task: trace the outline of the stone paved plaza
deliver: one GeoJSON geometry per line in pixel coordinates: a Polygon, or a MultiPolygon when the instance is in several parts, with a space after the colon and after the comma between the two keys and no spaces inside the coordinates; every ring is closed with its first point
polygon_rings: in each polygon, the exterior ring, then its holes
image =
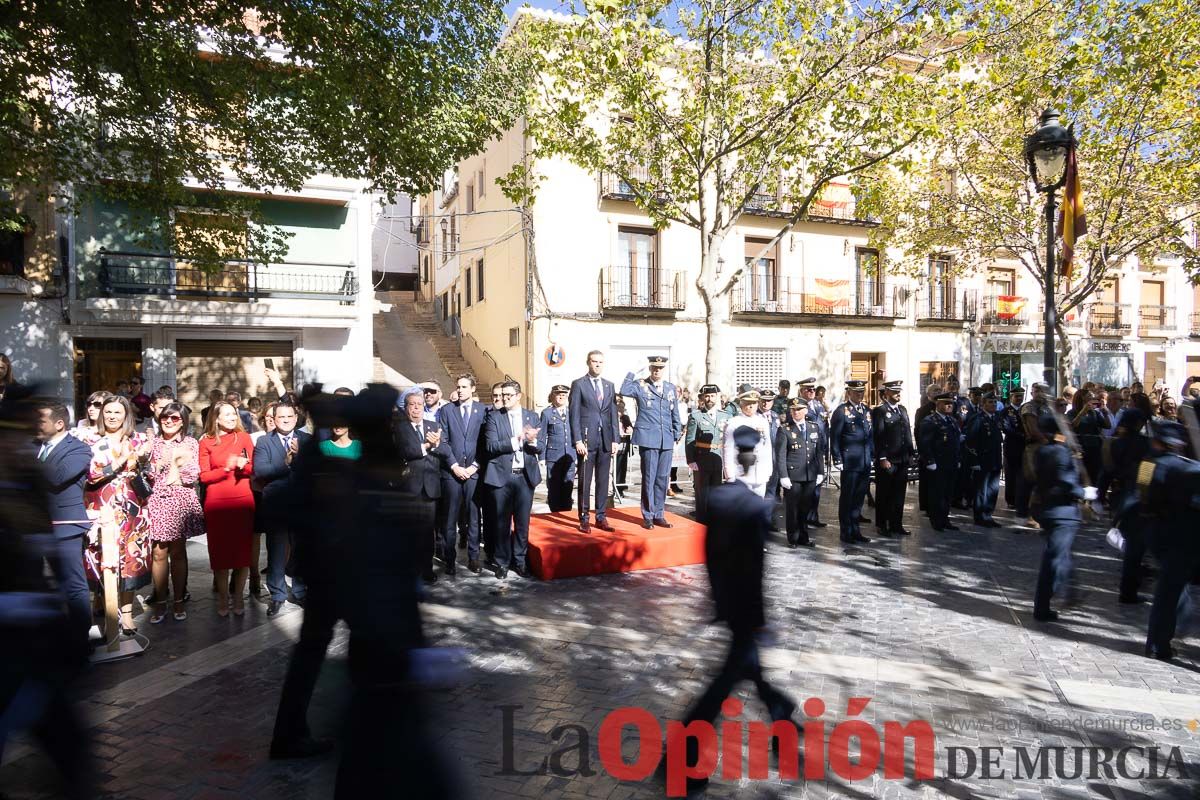
{"type": "MultiPolygon", "coordinates": [[[[1163,664],[1141,656],[1148,607],[1116,604],[1117,554],[1104,544],[1102,527],[1086,526],[1076,545],[1077,576],[1091,592],[1056,623],[1039,624],[1031,618],[1032,589],[1043,540],[1036,530],[1010,527],[987,531],[970,525],[970,513],[955,516],[961,531],[939,534],[921,524],[911,491],[907,524],[914,536],[843,549],[836,540],[836,492],[825,495],[822,517],[835,524],[816,532],[816,549],[788,550],[778,533],[767,554],[769,609],[776,640],[763,652],[767,676],[799,700],[821,698],[827,731],[845,719],[849,697],[871,698],[859,717],[882,731],[884,721],[928,720],[936,735],[936,779],[884,780],[882,771],[849,783],[827,769],[825,779],[781,782],[773,768],[768,781],[713,781],[705,796],[728,798],[1196,798],[1200,788],[1200,648],[1186,638],[1178,639],[1179,663],[1163,664]],[[1162,763],[1174,746],[1186,763],[1160,780],[1072,775],[1074,752],[1067,750],[1066,775],[1014,778],[1015,748],[1047,746],[1119,748],[1156,746],[1162,763]],[[947,777],[947,748],[1002,747],[1003,778],[947,777]]],[[[605,774],[596,753],[600,722],[614,708],[640,705],[662,720],[679,718],[724,657],[727,635],[712,618],[703,566],[546,582],[458,574],[431,587],[423,612],[434,643],[464,650],[466,665],[456,685],[429,695],[437,717],[432,731],[470,788],[469,797],[615,798],[664,796],[662,779],[623,783],[605,774]],[[520,706],[513,713],[513,767],[527,773],[555,748],[549,733],[558,724],[580,724],[590,732],[592,777],[503,774],[503,706],[520,706]]],[[[250,603],[245,618],[216,618],[203,540],[189,543],[193,600],[188,621],[142,627],[152,640],[149,652],[135,660],[93,667],[79,689],[102,768],[102,796],[135,800],[330,798],[337,760],[272,762],[267,752],[278,692],[302,612],[294,606],[270,621],[261,603],[250,603]]],[[[53,775],[43,755],[23,740],[10,745],[0,775],[0,796],[15,799],[54,797],[53,775]]],[[[316,735],[336,736],[348,696],[344,631],[339,631],[317,689],[311,716],[316,735]]],[[[740,687],[745,720],[763,719],[763,709],[748,684],[740,687]]],[[[672,500],[672,511],[689,512],[690,493],[672,500]]],[[[632,761],[636,743],[627,729],[625,754],[632,761]]],[[[1146,758],[1134,754],[1129,768],[1146,769],[1146,758]]],[[[394,797],[406,797],[400,775],[394,797]]]]}

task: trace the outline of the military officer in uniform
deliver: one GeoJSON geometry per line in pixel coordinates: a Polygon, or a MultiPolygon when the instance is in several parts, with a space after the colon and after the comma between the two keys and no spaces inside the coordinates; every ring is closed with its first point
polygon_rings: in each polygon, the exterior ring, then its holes
{"type": "Polygon", "coordinates": [[[999,480],[1003,464],[1003,436],[999,419],[996,413],[997,398],[993,392],[982,396],[980,409],[968,420],[964,434],[965,460],[969,467],[973,481],[973,507],[974,523],[982,527],[995,528],[1000,526],[992,517],[998,496],[999,480]]]}
{"type": "Polygon", "coordinates": [[[789,402],[789,395],[791,387],[790,381],[785,379],[781,379],[778,384],[778,392],[771,405],[771,412],[782,422],[788,418],[789,402]]]}
{"type": "Polygon", "coordinates": [[[1022,517],[1028,517],[1028,509],[1020,506],[1018,502],[1024,482],[1022,459],[1025,442],[1024,430],[1020,417],[1020,406],[1024,403],[1025,390],[1018,386],[1011,390],[1008,401],[998,415],[1003,436],[1005,499],[1006,505],[1022,517]]]}
{"type": "Polygon", "coordinates": [[[724,426],[729,416],[717,407],[720,391],[719,387],[713,384],[706,384],[700,388],[699,404],[689,415],[685,438],[685,457],[694,476],[694,487],[696,498],[696,518],[703,523],[706,519],[708,491],[723,481],[723,467],[720,448],[724,426]]]}
{"type": "Polygon", "coordinates": [[[570,387],[563,385],[556,385],[551,388],[548,406],[542,410],[540,418],[541,435],[546,470],[547,503],[551,512],[568,511],[572,508],[572,500],[576,471],[576,455],[571,443],[571,439],[567,403],[570,387]]]}
{"type": "MultiPolygon", "coordinates": [[[[798,398],[804,401],[808,407],[807,419],[818,426],[821,438],[825,445],[826,459],[826,467],[828,468],[829,441],[828,428],[828,421],[824,403],[815,398],[816,382],[815,378],[810,377],[797,382],[798,398]]],[[[822,491],[822,484],[814,488],[812,503],[808,515],[807,525],[814,527],[823,528],[827,525],[819,519],[819,504],[822,491]]]]}
{"type": "Polygon", "coordinates": [[[739,474],[737,457],[739,452],[736,443],[736,432],[743,427],[751,427],[759,432],[759,442],[755,454],[755,462],[739,480],[750,486],[760,497],[765,496],[767,484],[774,473],[773,462],[773,442],[770,437],[769,423],[767,419],[758,413],[760,397],[758,392],[752,389],[741,394],[737,399],[740,409],[739,414],[729,419],[726,424],[723,437],[722,450],[724,472],[728,480],[739,474]]]}
{"type": "Polygon", "coordinates": [[[807,420],[808,406],[800,397],[789,402],[790,419],[776,432],[774,463],[779,482],[784,492],[784,514],[788,545],[792,548],[815,546],[808,536],[807,519],[815,488],[823,481],[826,444],[816,423],[807,420]]]}
{"type": "MultiPolygon", "coordinates": [[[[767,442],[773,449],[776,434],[783,421],[773,410],[776,393],[769,389],[760,392],[759,415],[767,419],[768,425],[768,437],[767,442]]],[[[774,470],[767,482],[765,497],[775,502],[779,495],[779,479],[777,474],[774,470]]],[[[773,530],[777,530],[773,525],[773,530]]]]}
{"type": "Polygon", "coordinates": [[[860,380],[849,380],[845,385],[847,399],[833,411],[830,423],[830,445],[834,467],[841,470],[841,488],[839,500],[840,539],[844,543],[865,543],[871,541],[862,535],[859,528],[860,511],[868,489],[873,447],[870,414],[863,402],[867,382],[860,380]]]}
{"type": "Polygon", "coordinates": [[[960,457],[960,431],[957,423],[953,418],[956,395],[948,392],[935,397],[935,412],[925,417],[918,432],[918,446],[925,464],[922,480],[929,481],[926,496],[926,507],[933,529],[939,531],[959,529],[949,522],[950,495],[954,489],[960,457]]]}
{"type": "Polygon", "coordinates": [[[882,386],[883,402],[872,410],[872,426],[876,476],[876,519],[878,532],[884,536],[909,535],[902,522],[908,478],[909,467],[915,456],[913,432],[906,409],[899,401],[903,382],[899,380],[885,381],[882,386]]]}
{"type": "Polygon", "coordinates": [[[644,528],[648,530],[656,526],[667,528],[674,527],[665,518],[665,505],[674,444],[682,438],[683,430],[676,387],[663,378],[668,358],[662,356],[649,356],[649,377],[639,381],[633,372],[628,373],[621,387],[621,394],[636,401],[638,409],[631,443],[639,447],[641,469],[641,510],[644,528]]]}

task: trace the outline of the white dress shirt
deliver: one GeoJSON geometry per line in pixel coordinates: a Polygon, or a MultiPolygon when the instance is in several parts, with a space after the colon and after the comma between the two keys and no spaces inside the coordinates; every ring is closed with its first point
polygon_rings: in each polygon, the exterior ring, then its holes
{"type": "Polygon", "coordinates": [[[522,416],[519,408],[507,411],[513,435],[510,440],[514,450],[512,466],[514,471],[522,469],[524,464],[523,445],[523,434],[522,416]]]}

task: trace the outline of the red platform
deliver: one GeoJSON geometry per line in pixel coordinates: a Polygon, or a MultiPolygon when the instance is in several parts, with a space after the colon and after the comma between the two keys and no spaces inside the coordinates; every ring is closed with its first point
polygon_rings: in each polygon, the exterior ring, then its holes
{"type": "Polygon", "coordinates": [[[606,517],[616,530],[610,533],[599,530],[593,525],[588,535],[578,531],[578,512],[572,511],[532,515],[528,540],[528,561],[531,571],[541,579],[546,580],[704,563],[705,527],[696,521],[670,513],[664,516],[674,527],[644,530],[638,508],[626,509],[610,509],[606,517]]]}

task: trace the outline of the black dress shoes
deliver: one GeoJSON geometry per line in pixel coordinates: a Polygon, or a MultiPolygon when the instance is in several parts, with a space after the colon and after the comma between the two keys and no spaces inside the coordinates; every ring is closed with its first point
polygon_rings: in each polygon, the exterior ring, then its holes
{"type": "Polygon", "coordinates": [[[663,518],[657,518],[652,521],[653,526],[665,528],[673,528],[673,524],[669,522],[663,518]]]}
{"type": "Polygon", "coordinates": [[[1033,616],[1035,620],[1043,622],[1056,621],[1059,617],[1058,611],[1050,610],[1043,612],[1034,612],[1033,616]]]}
{"type": "Polygon", "coordinates": [[[828,526],[828,524],[818,520],[807,523],[811,526],[819,528],[824,528],[828,526]]]}
{"type": "Polygon", "coordinates": [[[590,524],[588,518],[584,518],[580,520],[578,528],[580,532],[584,533],[588,533],[590,530],[590,524]]]}
{"type": "Polygon", "coordinates": [[[282,602],[273,599],[268,603],[267,614],[268,617],[273,617],[277,615],[282,607],[282,602]]]}
{"type": "Polygon", "coordinates": [[[616,529],[603,517],[597,517],[595,523],[595,527],[602,531],[611,532],[616,529]]]}
{"type": "Polygon", "coordinates": [[[1170,646],[1163,648],[1156,648],[1148,644],[1144,652],[1147,657],[1162,661],[1170,661],[1174,658],[1175,654],[1173,650],[1170,646]]]}
{"type": "Polygon", "coordinates": [[[272,760],[285,759],[308,758],[325,754],[333,750],[334,746],[332,740],[318,739],[306,736],[292,741],[272,741],[269,755],[272,760]]]}
{"type": "Polygon", "coordinates": [[[494,574],[497,579],[502,580],[507,579],[508,569],[500,567],[498,564],[493,569],[494,574]]]}
{"type": "Polygon", "coordinates": [[[642,527],[647,530],[651,530],[654,526],[654,523],[650,520],[645,520],[645,518],[642,522],[642,527]]]}
{"type": "Polygon", "coordinates": [[[805,540],[798,543],[799,546],[809,548],[815,548],[815,542],[811,540],[805,540]]]}
{"type": "Polygon", "coordinates": [[[530,576],[530,574],[526,568],[518,565],[513,565],[511,568],[512,572],[518,576],[524,579],[528,579],[530,576]]]}
{"type": "Polygon", "coordinates": [[[862,535],[855,535],[852,539],[853,542],[863,544],[868,543],[872,540],[862,535]]]}

